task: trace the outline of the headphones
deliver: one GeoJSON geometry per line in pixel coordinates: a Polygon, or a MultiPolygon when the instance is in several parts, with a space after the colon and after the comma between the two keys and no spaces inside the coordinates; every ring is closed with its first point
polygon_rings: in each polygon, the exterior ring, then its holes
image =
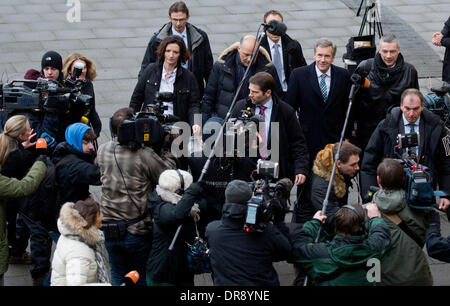
{"type": "Polygon", "coordinates": [[[358,216],[359,224],[359,233],[364,234],[365,232],[365,220],[364,216],[361,215],[356,208],[350,205],[345,205],[340,208],[346,208],[351,210],[358,216]]]}
{"type": "Polygon", "coordinates": [[[182,194],[183,196],[184,190],[184,180],[182,175],[179,169],[175,169],[175,170],[179,176],[180,177],[180,181],[181,187],[175,191],[175,193],[181,196],[182,194]]]}

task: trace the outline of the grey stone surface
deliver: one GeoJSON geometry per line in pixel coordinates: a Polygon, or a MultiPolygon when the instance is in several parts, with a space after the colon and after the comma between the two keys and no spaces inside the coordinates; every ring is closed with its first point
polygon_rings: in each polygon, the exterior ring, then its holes
{"type": "MultiPolygon", "coordinates": [[[[81,22],[69,23],[65,17],[69,8],[63,0],[0,0],[0,74],[6,73],[2,78],[21,78],[29,68],[40,69],[40,57],[48,50],[56,50],[64,57],[73,52],[80,52],[91,58],[97,66],[98,76],[94,82],[97,108],[103,124],[103,129],[100,136],[100,144],[110,139],[108,121],[114,110],[128,105],[147,44],[151,36],[167,21],[168,8],[172,1],[139,0],[81,0],[81,22]]],[[[313,45],[317,38],[327,36],[337,44],[338,49],[334,64],[343,67],[342,56],[349,37],[358,35],[361,20],[350,7],[358,7],[360,0],[322,0],[318,1],[280,0],[230,0],[225,2],[214,0],[185,0],[191,12],[190,21],[208,33],[215,61],[222,51],[245,34],[255,34],[266,10],[277,9],[282,12],[290,35],[302,44],[304,55],[309,64],[313,59],[313,45]]],[[[415,64],[420,74],[420,88],[424,93],[428,92],[429,84],[427,77],[432,76],[432,86],[439,86],[444,48],[431,45],[431,34],[440,30],[448,16],[449,0],[389,0],[382,3],[383,29],[397,34],[401,39],[402,52],[407,60],[415,64]]],[[[11,265],[5,279],[6,285],[32,285],[27,266],[11,265]]],[[[449,285],[450,265],[430,259],[435,285],[449,285]]],[[[282,285],[291,285],[293,278],[292,265],[283,262],[275,264],[282,285]]],[[[209,274],[196,277],[196,285],[208,285],[212,283],[209,274]]],[[[443,234],[450,234],[448,222],[442,218],[443,234]]],[[[92,187],[93,194],[98,200],[100,187],[92,187]]]]}

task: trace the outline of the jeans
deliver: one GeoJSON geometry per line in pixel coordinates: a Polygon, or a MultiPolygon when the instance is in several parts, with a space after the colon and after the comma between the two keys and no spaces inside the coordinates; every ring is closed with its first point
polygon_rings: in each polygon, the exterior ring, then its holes
{"type": "Polygon", "coordinates": [[[151,234],[143,235],[133,235],[127,231],[127,232],[123,240],[106,240],[105,245],[108,252],[111,269],[112,285],[115,286],[119,286],[124,283],[125,275],[129,272],[135,270],[139,273],[140,277],[137,286],[146,286],[146,264],[149,254],[151,246],[151,234]]]}

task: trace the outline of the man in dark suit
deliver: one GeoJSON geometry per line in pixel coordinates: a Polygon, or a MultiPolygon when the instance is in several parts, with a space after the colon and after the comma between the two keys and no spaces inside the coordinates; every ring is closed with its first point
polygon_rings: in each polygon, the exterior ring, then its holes
{"type": "MultiPolygon", "coordinates": [[[[299,42],[293,39],[286,34],[280,36],[274,35],[266,31],[266,36],[262,39],[261,46],[265,48],[269,52],[272,62],[276,68],[280,80],[284,95],[286,94],[290,75],[293,69],[307,65],[303,55],[302,48],[299,42]]],[[[283,22],[283,16],[279,11],[273,10],[268,10],[264,16],[264,22],[266,24],[272,20],[283,22]]]]}
{"type": "Polygon", "coordinates": [[[159,31],[154,34],[149,43],[142,61],[141,68],[139,75],[140,76],[148,65],[157,60],[156,50],[163,39],[170,35],[174,35],[182,37],[191,55],[191,59],[183,63],[183,67],[191,71],[196,78],[201,95],[203,95],[204,89],[214,62],[208,37],[206,33],[197,27],[188,22],[190,16],[189,11],[186,5],[183,1],[179,1],[172,4],[169,9],[169,18],[170,22],[164,25],[159,31]]]}
{"type": "MultiPolygon", "coordinates": [[[[294,109],[299,110],[299,120],[306,137],[308,146],[311,165],[317,154],[326,144],[334,143],[340,140],[341,133],[344,123],[349,100],[349,92],[351,87],[350,76],[348,71],[332,64],[336,53],[336,46],[330,41],[322,37],[316,42],[314,50],[314,58],[315,62],[307,66],[294,69],[290,77],[286,100],[294,109]]],[[[346,131],[345,138],[350,138],[352,125],[350,120],[346,131]]]]}
{"type": "Polygon", "coordinates": [[[258,157],[279,163],[279,178],[290,178],[296,185],[300,185],[304,183],[308,174],[309,157],[305,137],[296,117],[294,109],[274,95],[275,81],[271,74],[264,72],[258,72],[249,79],[249,96],[251,103],[246,99],[238,100],[232,112],[232,117],[236,118],[245,109],[250,106],[257,115],[264,117],[264,124],[260,123],[260,128],[259,133],[262,140],[260,144],[259,153],[258,157]]]}

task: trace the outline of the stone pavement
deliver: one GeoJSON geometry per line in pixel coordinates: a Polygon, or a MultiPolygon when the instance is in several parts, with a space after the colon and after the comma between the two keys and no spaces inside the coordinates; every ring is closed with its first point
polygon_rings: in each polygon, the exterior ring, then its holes
{"type": "MultiPolygon", "coordinates": [[[[25,71],[31,68],[39,69],[42,55],[49,50],[56,50],[64,57],[73,52],[80,52],[93,60],[97,66],[98,78],[94,81],[97,109],[103,124],[100,143],[109,140],[108,120],[115,110],[128,104],[137,79],[140,64],[150,37],[167,21],[168,8],[173,1],[137,0],[82,0],[78,1],[58,0],[0,0],[0,71],[3,80],[23,77],[25,71]],[[81,3],[81,22],[69,22],[66,15],[72,8],[71,3],[81,3]]],[[[283,13],[289,35],[300,41],[307,62],[311,63],[313,59],[313,45],[318,37],[328,37],[338,45],[335,65],[343,67],[342,56],[349,38],[358,34],[362,18],[356,16],[354,9],[358,7],[360,0],[320,0],[316,1],[284,0],[230,0],[225,2],[214,0],[185,0],[191,12],[190,22],[200,27],[208,33],[215,60],[226,47],[239,40],[242,35],[256,32],[265,12],[269,9],[277,9],[283,13]]],[[[382,25],[385,33],[393,31],[399,38],[406,61],[412,62],[419,71],[421,90],[428,92],[428,77],[432,78],[433,87],[440,85],[441,63],[445,49],[431,45],[431,34],[442,29],[450,10],[450,3],[446,0],[381,0],[382,25]]],[[[24,266],[11,265],[5,279],[6,285],[32,285],[27,270],[24,266]]],[[[450,285],[450,265],[430,260],[436,285],[450,285]]],[[[290,285],[292,281],[292,266],[279,262],[276,266],[280,274],[280,280],[283,285],[290,285]]],[[[202,276],[196,279],[197,284],[211,284],[209,276],[202,276]]],[[[443,234],[450,234],[449,223],[443,220],[443,234]]],[[[93,188],[93,192],[98,198],[99,188],[93,188]]]]}

